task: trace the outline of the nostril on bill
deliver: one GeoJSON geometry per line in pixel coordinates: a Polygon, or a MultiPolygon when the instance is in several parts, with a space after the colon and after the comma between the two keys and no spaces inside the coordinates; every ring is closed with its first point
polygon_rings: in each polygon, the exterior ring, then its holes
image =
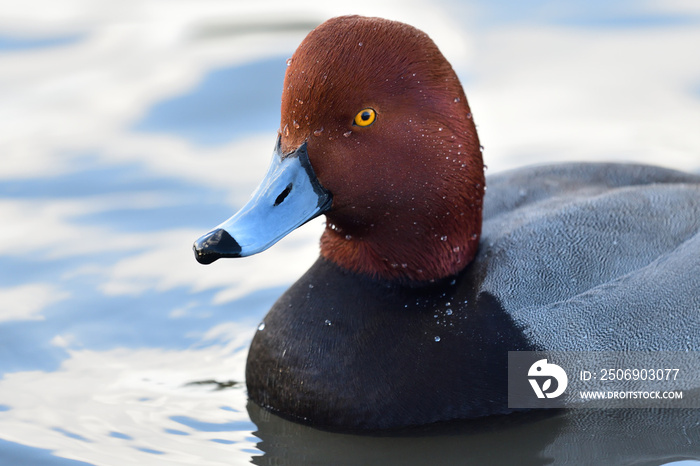
{"type": "Polygon", "coordinates": [[[289,194],[291,192],[293,185],[291,182],[279,195],[276,199],[273,205],[275,207],[282,203],[289,194]]]}

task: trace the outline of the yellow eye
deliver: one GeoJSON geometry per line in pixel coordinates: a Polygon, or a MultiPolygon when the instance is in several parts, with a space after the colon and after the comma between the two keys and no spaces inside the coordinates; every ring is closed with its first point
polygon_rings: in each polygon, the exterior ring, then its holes
{"type": "Polygon", "coordinates": [[[353,124],[358,126],[365,127],[369,126],[375,122],[377,114],[374,109],[370,108],[366,108],[358,113],[355,117],[353,124]]]}

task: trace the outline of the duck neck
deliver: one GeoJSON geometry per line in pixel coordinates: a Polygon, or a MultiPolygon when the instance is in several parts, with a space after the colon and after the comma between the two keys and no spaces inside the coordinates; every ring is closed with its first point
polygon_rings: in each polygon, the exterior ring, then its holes
{"type": "Polygon", "coordinates": [[[321,239],[321,256],[346,269],[377,279],[406,284],[429,283],[458,273],[471,262],[477,251],[481,230],[484,182],[483,168],[477,174],[447,195],[439,196],[439,202],[425,202],[422,209],[417,206],[384,212],[383,218],[372,221],[357,222],[355,218],[351,220],[333,212],[328,212],[326,228],[321,239]]]}

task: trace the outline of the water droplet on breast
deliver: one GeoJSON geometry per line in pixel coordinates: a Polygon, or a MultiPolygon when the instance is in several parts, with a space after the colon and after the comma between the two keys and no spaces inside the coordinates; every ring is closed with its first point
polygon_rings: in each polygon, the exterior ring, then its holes
{"type": "Polygon", "coordinates": [[[457,103],[461,101],[461,98],[460,97],[456,97],[454,100],[455,103],[457,103]]]}
{"type": "Polygon", "coordinates": [[[284,129],[283,130],[284,136],[287,137],[289,136],[289,132],[288,125],[285,125],[284,129]]]}
{"type": "Polygon", "coordinates": [[[322,126],[321,128],[314,130],[313,134],[316,136],[320,136],[322,133],[324,129],[322,126]]]}
{"type": "Polygon", "coordinates": [[[295,120],[293,120],[293,125],[295,129],[299,129],[300,127],[299,123],[295,120]]]}
{"type": "Polygon", "coordinates": [[[258,331],[260,331],[264,330],[265,326],[265,324],[263,321],[258,327],[258,331]]]}
{"type": "Polygon", "coordinates": [[[440,336],[435,336],[434,340],[435,342],[439,342],[441,340],[440,336]]]}
{"type": "Polygon", "coordinates": [[[360,42],[359,41],[358,46],[362,47],[364,45],[362,44],[364,43],[360,42]]]}
{"type": "Polygon", "coordinates": [[[352,239],[352,235],[348,234],[346,236],[345,234],[345,238],[346,240],[350,240],[352,239]]]}
{"type": "Polygon", "coordinates": [[[332,324],[332,322],[330,320],[326,319],[324,323],[325,323],[326,326],[331,326],[332,324]]]}
{"type": "Polygon", "coordinates": [[[290,66],[292,62],[292,58],[288,58],[286,61],[286,65],[289,66],[290,66]]]}
{"type": "Polygon", "coordinates": [[[449,238],[446,235],[445,236],[441,236],[440,239],[441,241],[445,241],[449,238]]]}

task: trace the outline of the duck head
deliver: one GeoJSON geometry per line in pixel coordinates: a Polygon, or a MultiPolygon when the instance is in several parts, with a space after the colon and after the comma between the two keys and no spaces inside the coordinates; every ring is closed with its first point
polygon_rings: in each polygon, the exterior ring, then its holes
{"type": "Polygon", "coordinates": [[[460,272],[475,256],[480,235],[484,177],[479,140],[465,94],[454,71],[432,40],[424,33],[406,24],[377,18],[349,16],[330,19],[309,33],[291,58],[285,76],[278,138],[269,172],[248,203],[239,212],[194,243],[195,256],[200,263],[210,263],[221,257],[239,257],[259,253],[308,220],[325,213],[327,221],[321,240],[321,256],[346,269],[376,278],[405,282],[421,282],[439,279],[460,272]]]}

